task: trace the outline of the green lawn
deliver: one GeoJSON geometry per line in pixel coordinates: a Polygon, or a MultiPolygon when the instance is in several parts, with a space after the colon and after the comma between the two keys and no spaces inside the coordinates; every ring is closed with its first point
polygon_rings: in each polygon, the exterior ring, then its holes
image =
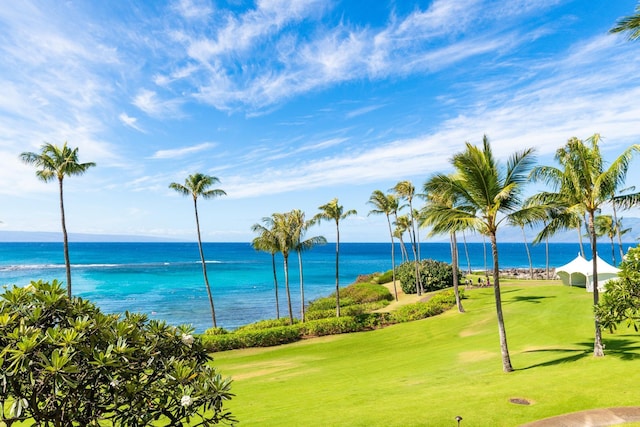
{"type": "Polygon", "coordinates": [[[465,314],[450,311],[437,317],[374,331],[315,339],[279,347],[231,351],[215,354],[215,364],[225,376],[233,376],[236,396],[228,405],[244,426],[454,426],[457,414],[463,417],[462,426],[512,426],[563,413],[601,407],[640,405],[640,390],[637,371],[640,366],[640,335],[624,328],[616,334],[604,333],[607,357],[596,359],[591,355],[593,338],[592,296],[583,289],[565,287],[557,283],[541,285],[511,281],[512,285],[503,285],[503,306],[514,372],[502,373],[492,288],[466,290],[465,314]],[[511,398],[526,399],[530,405],[509,403],[511,398]]]}

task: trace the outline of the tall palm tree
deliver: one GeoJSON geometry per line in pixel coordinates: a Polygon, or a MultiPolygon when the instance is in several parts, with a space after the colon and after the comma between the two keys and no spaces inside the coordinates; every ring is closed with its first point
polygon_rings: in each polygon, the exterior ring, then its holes
{"type": "Polygon", "coordinates": [[[298,258],[300,286],[301,308],[301,321],[305,322],[305,308],[304,285],[303,265],[302,256],[302,252],[309,250],[318,245],[326,244],[326,239],[322,236],[314,236],[309,238],[305,238],[306,232],[313,222],[305,220],[304,212],[296,208],[287,214],[290,215],[293,227],[292,228],[294,234],[295,248],[298,258]]]}
{"type": "Polygon", "coordinates": [[[521,230],[524,244],[528,260],[529,266],[530,279],[534,279],[532,260],[530,251],[525,231],[525,225],[531,224],[531,219],[526,217],[527,210],[523,209],[515,213],[509,217],[509,224],[513,226],[518,226],[521,230]]]}
{"type": "Polygon", "coordinates": [[[401,262],[408,262],[409,258],[403,236],[406,231],[406,227],[403,225],[401,219],[405,216],[399,216],[394,222],[395,227],[393,232],[393,236],[398,239],[400,244],[401,256],[401,262]]]}
{"type": "MultiPolygon", "coordinates": [[[[251,227],[252,231],[260,234],[252,240],[252,245],[255,250],[262,251],[270,253],[272,260],[272,265],[274,284],[276,311],[276,318],[279,319],[280,317],[278,285],[275,257],[276,253],[280,252],[279,242],[273,229],[261,224],[256,223],[251,227]]],[[[263,223],[272,226],[270,219],[270,218],[263,218],[263,223]]]]}
{"type": "Polygon", "coordinates": [[[410,221],[408,229],[414,258],[417,292],[418,296],[422,294],[422,284],[419,272],[420,250],[419,242],[416,231],[416,217],[413,205],[413,200],[416,195],[415,188],[411,182],[407,180],[401,181],[396,184],[393,189],[399,198],[406,199],[409,207],[409,217],[410,221]]]}
{"type": "Polygon", "coordinates": [[[610,239],[612,262],[614,266],[616,266],[615,247],[614,239],[616,235],[616,225],[611,215],[599,215],[595,217],[594,225],[594,229],[597,237],[601,237],[606,236],[610,239]]]}
{"type": "Polygon", "coordinates": [[[385,194],[379,190],[375,190],[370,197],[368,203],[375,207],[369,213],[369,215],[374,214],[378,215],[383,214],[386,216],[391,242],[392,279],[393,283],[395,300],[398,301],[398,298],[396,282],[395,251],[395,244],[393,231],[391,223],[391,215],[398,210],[398,199],[392,194],[385,194]]]}
{"type": "Polygon", "coordinates": [[[330,221],[334,221],[336,228],[336,246],[335,269],[336,273],[335,277],[336,281],[336,316],[340,318],[339,280],[339,255],[340,235],[339,226],[340,220],[346,219],[348,216],[357,215],[357,211],[353,209],[345,211],[342,205],[340,205],[336,197],[329,202],[323,205],[318,208],[321,212],[315,215],[313,219],[313,223],[324,221],[322,220],[330,221]]]}
{"type": "MultiPolygon", "coordinates": [[[[586,213],[588,234],[590,239],[592,254],[592,264],[593,298],[594,306],[598,306],[599,298],[597,267],[597,241],[595,229],[595,220],[596,214],[605,203],[609,202],[620,186],[624,183],[630,162],[635,152],[640,151],[640,145],[636,144],[632,145],[626,149],[606,168],[599,147],[600,135],[595,134],[583,141],[576,138],[570,138],[566,145],[557,150],[555,157],[560,166],[559,168],[548,166],[535,168],[532,175],[535,179],[543,179],[552,186],[555,191],[543,192],[538,195],[540,200],[554,202],[564,207],[565,211],[578,210],[586,213]]],[[[595,330],[594,349],[594,356],[599,357],[604,356],[600,323],[597,315],[594,315],[595,330]]],[[[638,193],[624,196],[628,199],[638,199],[638,193]]]]}
{"type": "Polygon", "coordinates": [[[467,243],[465,230],[462,230],[463,242],[463,246],[467,263],[467,271],[470,276],[472,272],[469,253],[467,243]]]}
{"type": "Polygon", "coordinates": [[[449,233],[451,251],[452,263],[453,285],[457,308],[461,314],[465,311],[462,305],[458,288],[459,282],[458,273],[459,269],[458,252],[456,232],[464,230],[465,223],[453,220],[452,219],[455,215],[454,209],[465,209],[456,204],[456,194],[452,192],[442,193],[428,192],[431,185],[428,181],[424,186],[427,197],[427,202],[420,215],[421,221],[420,226],[427,226],[431,227],[430,235],[435,235],[445,233],[449,233]]]}
{"type": "Polygon", "coordinates": [[[273,213],[270,218],[263,218],[263,222],[269,224],[277,240],[277,245],[283,257],[283,262],[286,294],[288,307],[289,323],[293,325],[293,315],[290,290],[289,271],[289,256],[292,250],[295,250],[296,243],[295,226],[290,215],[286,213],[273,213]]]}
{"type": "Polygon", "coordinates": [[[622,236],[623,236],[631,231],[631,228],[624,228],[623,222],[623,218],[621,217],[616,220],[615,225],[615,229],[618,240],[619,249],[620,255],[621,260],[624,260],[624,252],[622,240],[622,236]]]}
{"type": "Polygon", "coordinates": [[[636,40],[640,38],[640,2],[635,9],[635,13],[631,15],[622,18],[618,20],[616,24],[610,31],[610,33],[618,33],[623,32],[627,33],[629,40],[636,40]]]}
{"type": "Polygon", "coordinates": [[[66,226],[63,191],[63,181],[66,176],[78,175],[82,175],[91,167],[97,165],[93,162],[80,163],[78,159],[78,148],[70,148],[65,141],[62,147],[49,143],[42,144],[40,153],[30,152],[24,152],[20,154],[21,160],[27,164],[33,165],[38,169],[35,175],[45,183],[57,178],[59,190],[59,202],[61,214],[61,220],[63,239],[63,247],[66,271],[67,292],[69,299],[72,293],[71,272],[71,267],[69,253],[68,236],[66,226]]]}
{"type": "Polygon", "coordinates": [[[173,182],[168,187],[185,196],[191,196],[193,200],[199,251],[201,260],[204,280],[210,305],[213,327],[217,327],[214,303],[211,289],[208,278],[205,258],[202,244],[197,201],[198,197],[205,199],[213,198],[227,194],[223,189],[209,188],[220,182],[218,178],[200,173],[195,173],[186,178],[184,184],[173,182]]]}
{"type": "Polygon", "coordinates": [[[464,151],[454,155],[451,161],[456,175],[437,174],[431,178],[425,188],[430,193],[447,195],[452,194],[465,209],[452,209],[447,214],[447,220],[452,223],[458,223],[461,228],[472,228],[488,237],[490,241],[493,255],[493,284],[503,369],[506,373],[513,370],[508,349],[501,299],[497,234],[499,227],[504,219],[501,215],[508,215],[516,211],[521,204],[521,193],[534,159],[532,148],[511,155],[505,168],[494,158],[488,138],[484,136],[482,148],[467,143],[464,151]]]}

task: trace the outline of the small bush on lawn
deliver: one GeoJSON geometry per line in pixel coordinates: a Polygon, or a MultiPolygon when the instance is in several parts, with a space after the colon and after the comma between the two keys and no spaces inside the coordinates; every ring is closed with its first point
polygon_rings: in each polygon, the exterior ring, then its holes
{"type": "Polygon", "coordinates": [[[420,302],[403,306],[391,313],[391,321],[394,323],[400,323],[423,319],[440,314],[449,309],[455,304],[455,296],[452,290],[449,290],[435,295],[429,300],[425,302],[420,302]]]}
{"type": "MultiPolygon", "coordinates": [[[[426,259],[419,262],[419,272],[424,291],[428,292],[453,286],[453,270],[450,264],[430,259],[426,259]]],[[[407,294],[416,294],[415,266],[414,261],[402,263],[397,269],[396,277],[401,283],[402,290],[407,294]]],[[[463,277],[459,271],[459,281],[463,277]]]]}
{"type": "Polygon", "coordinates": [[[340,291],[341,298],[349,298],[359,303],[365,303],[383,300],[392,301],[393,297],[387,288],[378,284],[366,283],[356,283],[348,286],[340,291]]]}
{"type": "Polygon", "coordinates": [[[217,328],[210,328],[205,331],[204,334],[209,335],[222,335],[227,334],[230,332],[225,329],[220,327],[215,327],[217,328]]]}
{"type": "Polygon", "coordinates": [[[383,273],[377,277],[377,283],[382,284],[392,282],[393,278],[393,270],[386,271],[388,272],[383,273]]]}
{"type": "MultiPolygon", "coordinates": [[[[355,316],[382,308],[389,304],[387,300],[360,304],[350,305],[341,308],[341,316],[355,316]]],[[[315,320],[336,317],[336,307],[324,310],[315,310],[306,312],[306,320],[315,320]]]]}

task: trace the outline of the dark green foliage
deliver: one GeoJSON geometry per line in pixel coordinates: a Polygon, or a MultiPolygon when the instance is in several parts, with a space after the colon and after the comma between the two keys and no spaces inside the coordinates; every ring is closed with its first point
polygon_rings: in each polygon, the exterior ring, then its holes
{"type": "MultiPolygon", "coordinates": [[[[426,259],[419,262],[419,272],[425,292],[447,288],[453,286],[453,270],[451,265],[447,263],[430,259],[426,259]]],[[[397,267],[396,273],[396,277],[401,283],[401,287],[404,293],[408,294],[412,294],[416,293],[415,273],[415,265],[413,261],[403,263],[397,267]]],[[[459,271],[459,280],[462,280],[462,275],[459,271]]]]}
{"type": "MultiPolygon", "coordinates": [[[[378,301],[360,304],[349,305],[342,308],[341,314],[345,316],[354,316],[365,313],[382,308],[388,305],[388,301],[384,300],[382,301],[378,301]]],[[[335,317],[335,309],[331,309],[315,310],[307,311],[306,316],[307,320],[314,320],[335,317]]]]}
{"type": "Polygon", "coordinates": [[[640,328],[640,247],[630,248],[623,261],[620,265],[619,279],[607,282],[606,287],[606,291],[601,296],[599,303],[596,307],[596,315],[599,320],[602,327],[612,331],[616,329],[618,324],[625,322],[628,327],[633,327],[637,333],[640,328]]]}
{"type": "Polygon", "coordinates": [[[76,297],[68,298],[59,281],[48,283],[40,281],[23,288],[13,287],[0,295],[0,411],[0,420],[9,425],[19,420],[31,418],[35,425],[76,426],[101,425],[140,426],[149,424],[180,426],[196,417],[204,425],[233,421],[231,414],[223,409],[223,403],[231,398],[229,379],[223,379],[209,363],[212,359],[190,327],[183,326],[176,328],[157,321],[148,321],[146,315],[127,313],[121,318],[116,315],[105,315],[93,304],[76,297]]]}
{"type": "Polygon", "coordinates": [[[203,335],[201,338],[206,349],[213,352],[244,348],[257,347],[266,347],[279,345],[298,341],[301,337],[300,331],[297,324],[292,326],[281,326],[265,329],[244,330],[223,335],[203,335]]]}
{"type": "Polygon", "coordinates": [[[300,332],[305,336],[319,336],[339,334],[359,331],[363,330],[362,324],[358,322],[355,317],[342,315],[341,317],[335,317],[310,321],[300,324],[300,332]]]}

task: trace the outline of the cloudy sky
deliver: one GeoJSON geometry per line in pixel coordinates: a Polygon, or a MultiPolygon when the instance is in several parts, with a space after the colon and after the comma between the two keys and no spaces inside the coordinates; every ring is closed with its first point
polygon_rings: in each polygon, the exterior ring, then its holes
{"type": "MultiPolygon", "coordinates": [[[[335,0],[234,0],[118,1],[25,1],[0,3],[0,231],[60,231],[57,185],[36,180],[35,169],[19,161],[21,151],[38,151],[43,142],[78,146],[80,160],[98,163],[83,176],[65,179],[65,204],[69,232],[146,235],[189,240],[195,238],[192,202],[167,188],[197,171],[218,177],[228,196],[200,202],[202,237],[209,241],[248,241],[253,237],[249,226],[274,213],[300,208],[311,218],[320,206],[337,196],[345,209],[356,209],[360,214],[341,223],[342,241],[387,241],[385,218],[367,215],[371,207],[366,203],[373,190],[388,190],[401,180],[411,180],[418,189],[433,172],[449,172],[449,158],[467,142],[480,143],[486,133],[498,157],[505,158],[516,150],[535,146],[540,163],[552,164],[554,151],[573,136],[585,139],[596,132],[604,136],[603,151],[610,160],[640,136],[640,43],[607,33],[619,17],[633,13],[636,1],[546,0],[381,0],[377,1],[335,0]]],[[[328,226],[316,230],[332,241],[333,229],[328,226]]],[[[640,172],[632,171],[627,183],[638,183],[640,172]]],[[[631,167],[640,171],[640,158],[631,167]]]]}

